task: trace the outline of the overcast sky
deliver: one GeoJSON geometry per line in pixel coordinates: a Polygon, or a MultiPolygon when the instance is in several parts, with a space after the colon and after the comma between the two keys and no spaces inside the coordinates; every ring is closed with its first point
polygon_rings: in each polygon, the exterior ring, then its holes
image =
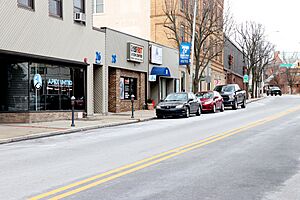
{"type": "Polygon", "coordinates": [[[266,33],[269,39],[272,43],[276,45],[276,50],[284,51],[289,52],[300,52],[300,0],[285,0],[281,1],[275,0],[225,0],[225,2],[228,1],[226,6],[230,5],[230,8],[236,22],[236,23],[240,23],[246,21],[254,21],[260,23],[264,25],[266,29],[266,33]]]}

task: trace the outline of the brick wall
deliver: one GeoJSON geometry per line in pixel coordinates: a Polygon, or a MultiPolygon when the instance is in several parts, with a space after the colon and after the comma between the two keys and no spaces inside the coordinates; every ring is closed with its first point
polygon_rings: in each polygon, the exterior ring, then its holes
{"type": "MultiPolygon", "coordinates": [[[[36,112],[16,113],[0,113],[0,123],[23,123],[42,122],[52,121],[61,120],[71,120],[71,111],[66,111],[64,112],[36,112]]],[[[78,112],[75,112],[75,119],[79,118],[78,117],[78,112]]]]}
{"type": "Polygon", "coordinates": [[[120,77],[127,77],[136,78],[137,80],[137,98],[134,103],[134,106],[135,110],[140,110],[143,108],[143,104],[145,103],[146,78],[145,73],[138,72],[126,70],[115,68],[110,68],[109,71],[109,90],[108,111],[117,113],[122,112],[130,111],[131,109],[131,101],[129,100],[121,100],[120,98],[120,94],[119,85],[120,77]]]}

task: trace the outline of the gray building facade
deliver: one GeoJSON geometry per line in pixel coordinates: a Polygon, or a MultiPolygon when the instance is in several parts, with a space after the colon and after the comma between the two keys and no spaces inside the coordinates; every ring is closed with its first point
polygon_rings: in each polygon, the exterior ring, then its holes
{"type": "MultiPolygon", "coordinates": [[[[103,57],[105,57],[104,45],[105,33],[92,29],[92,17],[86,17],[92,15],[92,0],[83,1],[82,7],[74,4],[73,1],[56,1],[57,5],[49,4],[49,1],[30,0],[28,1],[18,1],[4,0],[0,2],[0,71],[1,89],[2,97],[0,103],[0,122],[26,122],[43,121],[68,118],[71,110],[70,97],[75,95],[75,108],[81,118],[83,113],[90,115],[94,114],[94,96],[93,87],[95,56],[97,51],[103,57]]],[[[105,60],[103,60],[99,65],[105,65],[105,60]]],[[[104,99],[103,95],[99,97],[104,99]]]]}
{"type": "Polygon", "coordinates": [[[244,70],[245,63],[242,51],[228,38],[226,38],[224,48],[224,67],[226,78],[226,83],[228,84],[233,83],[237,83],[242,88],[244,88],[243,80],[244,70]]]}

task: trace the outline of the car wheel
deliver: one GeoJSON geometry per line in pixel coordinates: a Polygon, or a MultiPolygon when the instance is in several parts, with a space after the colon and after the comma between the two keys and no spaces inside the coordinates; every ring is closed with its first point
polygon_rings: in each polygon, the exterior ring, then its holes
{"type": "Polygon", "coordinates": [[[201,114],[201,108],[200,105],[196,113],[196,116],[200,116],[201,114]]]}
{"type": "Polygon", "coordinates": [[[280,96],[282,96],[282,93],[280,93],[280,96]]]}
{"type": "Polygon", "coordinates": [[[216,113],[216,105],[214,104],[213,106],[212,113],[216,113]]]}
{"type": "Polygon", "coordinates": [[[189,118],[190,114],[190,112],[189,108],[186,108],[186,113],[185,117],[188,118],[189,118]]]}
{"type": "Polygon", "coordinates": [[[275,93],[275,96],[277,96],[277,93],[275,93]]]}
{"type": "Polygon", "coordinates": [[[157,119],[162,119],[164,117],[161,115],[157,115],[157,119]]]}
{"type": "Polygon", "coordinates": [[[242,103],[241,108],[246,108],[246,99],[244,97],[243,104],[242,103]]]}
{"type": "Polygon", "coordinates": [[[273,93],[271,93],[271,96],[273,96],[273,93]]]}
{"type": "Polygon", "coordinates": [[[224,104],[222,102],[220,111],[223,112],[224,112],[225,108],[224,109],[224,104]]]}
{"type": "Polygon", "coordinates": [[[235,100],[233,105],[232,108],[234,110],[236,110],[238,107],[237,101],[235,100]]]}

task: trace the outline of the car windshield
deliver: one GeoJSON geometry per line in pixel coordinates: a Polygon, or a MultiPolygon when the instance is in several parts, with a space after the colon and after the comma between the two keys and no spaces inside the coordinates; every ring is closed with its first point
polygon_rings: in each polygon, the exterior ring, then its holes
{"type": "Polygon", "coordinates": [[[233,92],[234,90],[234,86],[224,86],[222,89],[223,92],[233,92]]]}
{"type": "Polygon", "coordinates": [[[275,90],[280,90],[280,88],[278,87],[273,87],[270,89],[275,90]]]}
{"type": "Polygon", "coordinates": [[[165,101],[186,101],[188,97],[189,96],[185,93],[171,93],[173,94],[169,94],[165,99],[165,101]]]}
{"type": "Polygon", "coordinates": [[[195,95],[199,98],[209,98],[209,99],[213,98],[213,93],[211,92],[200,92],[202,93],[198,93],[195,95]]]}
{"type": "Polygon", "coordinates": [[[222,87],[224,86],[221,85],[219,85],[215,87],[214,90],[220,92],[222,91],[222,87]]]}

